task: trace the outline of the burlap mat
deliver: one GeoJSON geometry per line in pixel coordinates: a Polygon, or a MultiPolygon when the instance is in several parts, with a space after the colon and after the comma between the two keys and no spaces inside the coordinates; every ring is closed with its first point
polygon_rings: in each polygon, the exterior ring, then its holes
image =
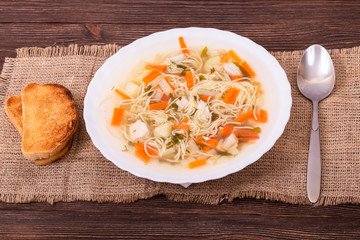
{"type": "MultiPolygon", "coordinates": [[[[301,95],[296,86],[296,71],[302,52],[272,52],[287,73],[292,88],[293,104],[290,120],[284,133],[272,149],[258,161],[239,172],[220,179],[192,185],[186,189],[178,185],[154,182],[136,177],[127,172],[121,170],[104,158],[92,143],[86,131],[82,116],[71,150],[64,158],[48,166],[36,166],[21,155],[21,138],[7,117],[4,110],[4,101],[8,96],[20,94],[22,88],[30,82],[45,83],[61,83],[72,91],[81,117],[83,110],[83,101],[87,87],[97,69],[101,66],[106,59],[118,50],[119,46],[114,45],[81,47],[73,45],[68,47],[30,48],[18,49],[16,58],[6,58],[1,75],[0,148],[0,201],[20,203],[35,201],[53,202],[82,200],[91,201],[100,201],[129,202],[162,194],[175,201],[189,201],[210,204],[216,204],[225,200],[248,197],[276,200],[292,203],[308,204],[306,190],[306,176],[307,158],[312,110],[311,103],[301,95]]],[[[321,133],[322,175],[321,198],[317,205],[331,205],[343,203],[360,203],[360,151],[358,146],[360,141],[360,46],[350,49],[330,50],[336,70],[336,85],[332,95],[319,104],[319,117],[321,133]]]]}

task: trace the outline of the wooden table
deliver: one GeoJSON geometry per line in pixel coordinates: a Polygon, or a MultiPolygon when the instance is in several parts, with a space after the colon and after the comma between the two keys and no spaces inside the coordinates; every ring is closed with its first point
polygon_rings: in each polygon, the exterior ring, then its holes
{"type": "MultiPolygon", "coordinates": [[[[115,43],[125,46],[140,37],[159,31],[179,27],[213,27],[234,32],[250,38],[263,46],[268,50],[296,50],[303,49],[316,42],[328,48],[339,48],[360,45],[360,1],[237,1],[220,0],[210,1],[122,1],[86,1],[74,0],[65,2],[41,0],[37,1],[0,1],[0,65],[4,62],[4,57],[15,57],[15,49],[19,47],[79,44],[92,44],[115,43]]],[[[346,205],[323,207],[301,206],[263,200],[245,199],[213,206],[188,203],[176,203],[159,196],[149,199],[126,204],[82,202],[49,204],[45,203],[17,204],[0,203],[0,239],[21,238],[30,239],[123,238],[142,239],[146,238],[167,239],[226,239],[230,238],[263,239],[275,238],[326,239],[354,239],[360,237],[360,206],[346,205]]]]}

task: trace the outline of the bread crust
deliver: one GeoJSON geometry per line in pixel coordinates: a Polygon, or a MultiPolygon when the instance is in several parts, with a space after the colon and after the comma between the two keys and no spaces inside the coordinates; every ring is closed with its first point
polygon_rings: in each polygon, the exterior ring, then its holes
{"type": "Polygon", "coordinates": [[[47,165],[61,158],[67,153],[71,146],[73,141],[73,137],[65,146],[60,152],[54,155],[49,157],[50,158],[43,159],[39,159],[33,161],[36,163],[34,164],[44,166],[42,165],[47,165]]]}
{"type": "Polygon", "coordinates": [[[66,88],[58,84],[48,84],[40,85],[35,83],[31,83],[24,87],[21,94],[23,125],[22,151],[25,157],[30,160],[47,159],[60,153],[67,145],[77,129],[79,124],[79,120],[74,101],[71,92],[66,88]]]}
{"type": "Polygon", "coordinates": [[[11,121],[21,136],[22,135],[23,127],[22,107],[21,96],[11,96],[6,100],[5,107],[6,112],[11,121]]]}

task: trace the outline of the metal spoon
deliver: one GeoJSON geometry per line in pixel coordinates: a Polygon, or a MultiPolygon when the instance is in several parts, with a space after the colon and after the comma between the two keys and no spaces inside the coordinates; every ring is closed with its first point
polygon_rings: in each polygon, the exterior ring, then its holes
{"type": "Polygon", "coordinates": [[[319,45],[311,45],[304,53],[300,61],[297,73],[297,85],[302,94],[313,102],[313,115],[309,149],[307,172],[307,192],[309,200],[313,203],[317,202],[320,194],[321,174],[321,166],[320,143],[319,133],[318,114],[318,102],[328,96],[331,92],[335,83],[335,72],[332,60],[326,49],[319,45]]]}

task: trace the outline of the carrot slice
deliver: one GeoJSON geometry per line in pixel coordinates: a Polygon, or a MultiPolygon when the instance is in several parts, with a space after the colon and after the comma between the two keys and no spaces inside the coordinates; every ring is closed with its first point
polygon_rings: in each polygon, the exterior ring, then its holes
{"type": "Polygon", "coordinates": [[[224,102],[230,104],[234,104],[240,92],[240,90],[236,88],[230,88],[226,94],[225,95],[223,99],[224,102]]]}
{"type": "Polygon", "coordinates": [[[181,49],[182,53],[184,54],[188,54],[190,53],[184,40],[183,36],[180,36],[179,38],[179,42],[181,49]]]}
{"type": "Polygon", "coordinates": [[[208,146],[203,146],[203,151],[206,152],[211,150],[212,148],[208,146]]]}
{"type": "Polygon", "coordinates": [[[166,77],[164,78],[169,85],[174,91],[175,89],[175,88],[170,82],[171,77],[170,79],[170,77],[166,77]]]}
{"type": "MultiPolygon", "coordinates": [[[[144,144],[137,142],[139,143],[135,143],[135,146],[136,150],[143,151],[146,153],[145,151],[145,147],[144,144]]],[[[157,155],[157,152],[153,149],[149,147],[146,147],[146,151],[151,155],[157,155]]]]}
{"type": "Polygon", "coordinates": [[[227,63],[229,60],[231,56],[229,52],[228,52],[221,58],[220,63],[227,63]]]}
{"type": "Polygon", "coordinates": [[[235,118],[234,122],[243,122],[252,117],[254,113],[252,112],[254,111],[250,110],[241,115],[236,119],[235,118]]]}
{"type": "Polygon", "coordinates": [[[195,142],[199,145],[200,145],[205,143],[205,138],[204,140],[203,136],[199,136],[196,140],[195,138],[195,142]]]}
{"type": "Polygon", "coordinates": [[[168,96],[165,94],[163,94],[162,98],[161,96],[161,101],[168,101],[169,100],[169,96],[168,96]]]}
{"type": "Polygon", "coordinates": [[[190,90],[194,85],[194,80],[193,73],[190,71],[185,73],[185,78],[188,90],[190,90]]]}
{"type": "Polygon", "coordinates": [[[201,100],[205,101],[205,102],[214,100],[215,99],[214,96],[200,95],[198,95],[201,100]]]}
{"type": "Polygon", "coordinates": [[[248,138],[259,139],[259,135],[255,131],[246,129],[236,129],[234,132],[234,134],[238,137],[246,137],[248,138]]]}
{"type": "Polygon", "coordinates": [[[149,64],[145,66],[147,68],[145,69],[154,70],[158,70],[162,72],[166,72],[167,68],[167,65],[157,65],[149,64]]]}
{"type": "Polygon", "coordinates": [[[233,125],[229,124],[225,125],[223,129],[220,131],[220,135],[223,136],[227,136],[231,135],[231,134],[233,131],[233,125]]]}
{"type": "Polygon", "coordinates": [[[150,73],[143,78],[143,82],[146,84],[148,84],[158,77],[161,73],[161,71],[157,70],[152,70],[150,73]]]}
{"type": "Polygon", "coordinates": [[[181,123],[174,123],[173,127],[176,129],[190,130],[190,125],[188,124],[189,120],[190,119],[186,117],[181,123]]]}
{"type": "Polygon", "coordinates": [[[239,75],[233,75],[235,76],[231,76],[230,79],[234,81],[235,80],[241,79],[243,76],[239,75]]]}
{"type": "Polygon", "coordinates": [[[115,89],[115,92],[119,94],[119,95],[125,99],[132,99],[132,98],[120,89],[115,89]]]}
{"type": "Polygon", "coordinates": [[[255,75],[255,73],[252,69],[245,60],[244,62],[243,62],[240,64],[242,68],[250,77],[254,77],[255,75]]]}
{"type": "Polygon", "coordinates": [[[244,142],[254,141],[260,138],[258,137],[238,137],[238,139],[239,141],[244,142]]]}
{"type": "Polygon", "coordinates": [[[196,168],[197,167],[202,166],[206,164],[206,159],[197,159],[199,160],[195,160],[189,163],[188,166],[190,169],[196,168]]]}
{"type": "Polygon", "coordinates": [[[135,155],[143,161],[143,162],[148,163],[151,159],[151,157],[146,154],[145,151],[136,150],[135,153],[135,155]]]}
{"type": "Polygon", "coordinates": [[[116,126],[120,125],[123,118],[124,113],[125,109],[123,108],[114,108],[113,114],[111,122],[111,125],[116,126]]]}
{"type": "Polygon", "coordinates": [[[149,105],[149,110],[162,110],[167,108],[168,104],[168,102],[161,102],[157,103],[154,103],[149,105]]]}
{"type": "Polygon", "coordinates": [[[208,139],[210,140],[206,140],[205,143],[206,145],[212,148],[215,148],[218,144],[219,140],[217,139],[208,139]]]}
{"type": "Polygon", "coordinates": [[[238,55],[232,50],[228,50],[230,51],[228,52],[232,59],[239,63],[243,62],[242,61],[238,55]]]}
{"type": "Polygon", "coordinates": [[[202,146],[204,151],[208,151],[217,146],[219,141],[218,139],[214,138],[206,140],[202,137],[204,136],[199,136],[195,141],[197,144],[202,146]]]}
{"type": "Polygon", "coordinates": [[[176,129],[190,130],[190,125],[188,124],[178,123],[174,123],[173,128],[176,129]]]}
{"type": "Polygon", "coordinates": [[[267,122],[268,117],[267,115],[267,111],[262,109],[261,108],[259,114],[256,114],[257,120],[255,118],[253,119],[259,122],[263,123],[267,122]]]}

